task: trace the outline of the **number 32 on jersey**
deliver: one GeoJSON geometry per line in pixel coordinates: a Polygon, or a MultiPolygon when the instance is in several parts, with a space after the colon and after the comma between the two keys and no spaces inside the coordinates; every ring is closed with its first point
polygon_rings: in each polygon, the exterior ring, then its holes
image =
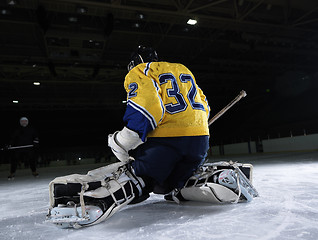
{"type": "MultiPolygon", "coordinates": [[[[185,101],[184,94],[187,97],[191,106],[195,110],[200,110],[205,111],[203,104],[194,101],[197,94],[197,90],[196,85],[191,75],[187,74],[181,74],[179,78],[182,83],[186,83],[191,82],[191,87],[187,93],[181,93],[176,79],[174,75],[170,73],[166,73],[159,76],[159,81],[160,85],[166,84],[170,80],[172,88],[169,88],[166,90],[168,97],[173,97],[177,103],[173,104],[172,102],[165,104],[166,111],[171,114],[179,113],[186,110],[188,106],[187,102],[185,101]]],[[[136,97],[137,95],[136,90],[139,88],[136,82],[129,84],[129,88],[130,90],[128,94],[128,99],[132,97],[136,97]]]]}

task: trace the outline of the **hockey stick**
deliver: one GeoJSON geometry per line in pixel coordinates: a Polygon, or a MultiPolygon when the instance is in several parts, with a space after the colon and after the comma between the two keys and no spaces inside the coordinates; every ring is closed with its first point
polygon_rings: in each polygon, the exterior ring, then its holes
{"type": "Polygon", "coordinates": [[[25,148],[30,148],[35,146],[33,145],[26,145],[22,146],[17,146],[5,148],[2,148],[0,149],[1,151],[6,150],[11,150],[25,148]]]}
{"type": "Polygon", "coordinates": [[[241,98],[245,97],[247,95],[245,91],[243,89],[235,99],[234,99],[220,111],[213,117],[209,120],[208,125],[209,126],[220,117],[235,104],[239,101],[241,100],[241,98]]]}

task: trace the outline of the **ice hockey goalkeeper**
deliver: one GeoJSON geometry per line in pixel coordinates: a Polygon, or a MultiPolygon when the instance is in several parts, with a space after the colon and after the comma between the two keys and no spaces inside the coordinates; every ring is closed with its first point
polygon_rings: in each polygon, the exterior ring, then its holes
{"type": "MultiPolygon", "coordinates": [[[[185,200],[199,200],[211,202],[234,202],[240,199],[249,200],[254,196],[238,183],[238,174],[235,170],[235,166],[229,164],[213,166],[202,166],[209,146],[209,136],[208,121],[210,110],[206,97],[197,84],[194,76],[188,68],[178,63],[160,62],[155,50],[149,47],[139,46],[136,51],[132,54],[124,84],[127,95],[127,107],[123,118],[126,125],[123,129],[108,136],[108,145],[120,162],[115,164],[91,171],[86,175],[73,175],[57,178],[50,183],[50,201],[49,220],[64,227],[78,227],[92,225],[108,218],[125,205],[142,201],[149,197],[149,193],[164,194],[166,199],[178,202],[185,200]]],[[[245,176],[246,182],[250,176],[250,167],[245,176]]]]}

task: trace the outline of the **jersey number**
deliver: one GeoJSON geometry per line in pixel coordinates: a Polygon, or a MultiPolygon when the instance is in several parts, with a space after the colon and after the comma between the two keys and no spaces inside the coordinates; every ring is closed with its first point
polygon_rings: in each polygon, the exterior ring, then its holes
{"type": "MultiPolygon", "coordinates": [[[[165,105],[167,113],[174,114],[180,112],[185,111],[188,105],[185,100],[183,95],[180,92],[179,85],[178,87],[177,81],[174,75],[170,73],[165,73],[167,74],[161,74],[159,77],[159,81],[160,85],[167,83],[169,81],[171,81],[172,88],[168,89],[167,90],[167,94],[169,97],[173,97],[177,100],[177,104],[169,103],[165,105]]],[[[203,104],[194,101],[197,93],[197,89],[193,79],[191,75],[187,74],[181,74],[179,78],[182,83],[186,83],[190,81],[191,85],[191,87],[188,93],[187,92],[187,97],[189,101],[192,108],[196,110],[201,110],[205,111],[203,104]]]]}
{"type": "Polygon", "coordinates": [[[137,95],[136,91],[138,88],[138,87],[137,83],[130,83],[128,87],[130,90],[128,94],[128,99],[133,98],[131,97],[136,97],[137,95]]]}

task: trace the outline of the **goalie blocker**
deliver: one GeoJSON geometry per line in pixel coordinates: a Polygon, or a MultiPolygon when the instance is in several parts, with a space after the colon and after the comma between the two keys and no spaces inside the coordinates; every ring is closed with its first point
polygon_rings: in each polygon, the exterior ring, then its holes
{"type": "MultiPolygon", "coordinates": [[[[130,165],[120,162],[90,171],[85,175],[75,174],[56,178],[49,184],[50,206],[46,221],[53,223],[62,228],[78,228],[99,223],[109,218],[115,213],[127,205],[140,202],[148,198],[149,194],[143,180],[135,175],[133,170],[130,165]]],[[[251,201],[253,197],[257,197],[258,193],[251,183],[253,169],[251,164],[244,164],[229,162],[220,162],[218,163],[208,163],[199,168],[197,172],[188,180],[184,187],[164,197],[168,200],[174,200],[179,203],[180,200],[187,200],[200,201],[214,203],[235,203],[245,201],[251,201]]]]}

